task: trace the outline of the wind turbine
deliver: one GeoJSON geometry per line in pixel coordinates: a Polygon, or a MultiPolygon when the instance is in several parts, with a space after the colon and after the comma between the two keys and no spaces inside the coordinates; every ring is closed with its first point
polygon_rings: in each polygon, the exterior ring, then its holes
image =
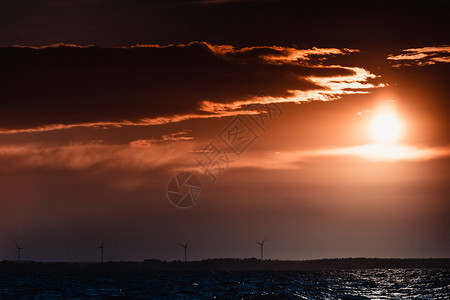
{"type": "Polygon", "coordinates": [[[184,253],[185,263],[187,260],[187,248],[190,241],[186,242],[188,243],[182,244],[180,243],[179,245],[184,248],[184,253]]]}
{"type": "Polygon", "coordinates": [[[17,263],[21,262],[20,261],[21,255],[21,250],[24,248],[20,247],[19,246],[17,242],[14,244],[16,244],[17,252],[16,250],[17,259],[17,263]]]}
{"type": "Polygon", "coordinates": [[[102,245],[97,248],[100,249],[101,249],[101,263],[103,263],[104,253],[104,239],[101,244],[102,245]]]}
{"type": "Polygon", "coordinates": [[[260,245],[261,260],[263,260],[263,249],[264,243],[266,239],[265,239],[261,242],[255,242],[260,245]]]}

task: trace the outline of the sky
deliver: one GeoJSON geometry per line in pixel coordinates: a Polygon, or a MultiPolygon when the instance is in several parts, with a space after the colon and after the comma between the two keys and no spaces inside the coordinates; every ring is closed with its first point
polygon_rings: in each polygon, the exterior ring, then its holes
{"type": "Polygon", "coordinates": [[[449,65],[450,61],[448,1],[373,1],[211,0],[207,1],[79,0],[0,0],[0,260],[15,260],[19,244],[23,260],[50,261],[99,261],[102,241],[106,261],[155,259],[168,260],[185,259],[182,244],[188,242],[188,260],[259,257],[259,243],[265,239],[264,256],[271,259],[307,259],[352,257],[409,258],[448,258],[450,254],[449,185],[450,174],[449,103],[449,65]]]}

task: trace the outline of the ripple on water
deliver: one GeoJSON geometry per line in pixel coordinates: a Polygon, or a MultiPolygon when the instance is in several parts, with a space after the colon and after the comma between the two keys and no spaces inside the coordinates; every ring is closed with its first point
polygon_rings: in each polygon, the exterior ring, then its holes
{"type": "Polygon", "coordinates": [[[21,274],[0,274],[0,298],[32,298],[36,299],[55,298],[95,298],[102,299],[112,297],[183,299],[270,299],[275,297],[279,299],[402,299],[406,298],[425,299],[450,299],[450,269],[372,269],[370,270],[306,271],[259,272],[180,272],[100,273],[43,273],[21,274]]]}

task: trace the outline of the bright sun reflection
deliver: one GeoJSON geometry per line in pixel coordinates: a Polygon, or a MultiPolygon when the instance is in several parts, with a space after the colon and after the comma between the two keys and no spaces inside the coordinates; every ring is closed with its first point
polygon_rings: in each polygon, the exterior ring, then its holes
{"type": "Polygon", "coordinates": [[[382,143],[391,143],[395,141],[400,137],[402,130],[402,125],[396,113],[395,109],[387,107],[377,110],[372,120],[371,127],[372,136],[375,140],[382,143]]]}

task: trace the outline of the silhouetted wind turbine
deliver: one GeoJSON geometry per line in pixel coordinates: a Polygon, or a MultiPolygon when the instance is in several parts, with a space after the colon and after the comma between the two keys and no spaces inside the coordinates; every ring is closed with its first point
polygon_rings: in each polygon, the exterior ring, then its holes
{"type": "Polygon", "coordinates": [[[182,244],[180,243],[179,245],[184,248],[184,253],[185,263],[187,260],[187,248],[190,241],[186,242],[188,243],[182,244]]]}
{"type": "Polygon", "coordinates": [[[264,243],[266,239],[265,239],[261,242],[255,242],[260,245],[261,260],[263,260],[263,249],[264,243]]]}
{"type": "Polygon", "coordinates": [[[24,248],[19,247],[18,243],[16,241],[15,245],[16,243],[17,252],[16,250],[17,259],[18,264],[20,262],[21,254],[21,250],[24,248]]]}
{"type": "Polygon", "coordinates": [[[102,245],[97,248],[101,249],[101,263],[103,263],[104,253],[104,239],[101,244],[102,245]]]}

